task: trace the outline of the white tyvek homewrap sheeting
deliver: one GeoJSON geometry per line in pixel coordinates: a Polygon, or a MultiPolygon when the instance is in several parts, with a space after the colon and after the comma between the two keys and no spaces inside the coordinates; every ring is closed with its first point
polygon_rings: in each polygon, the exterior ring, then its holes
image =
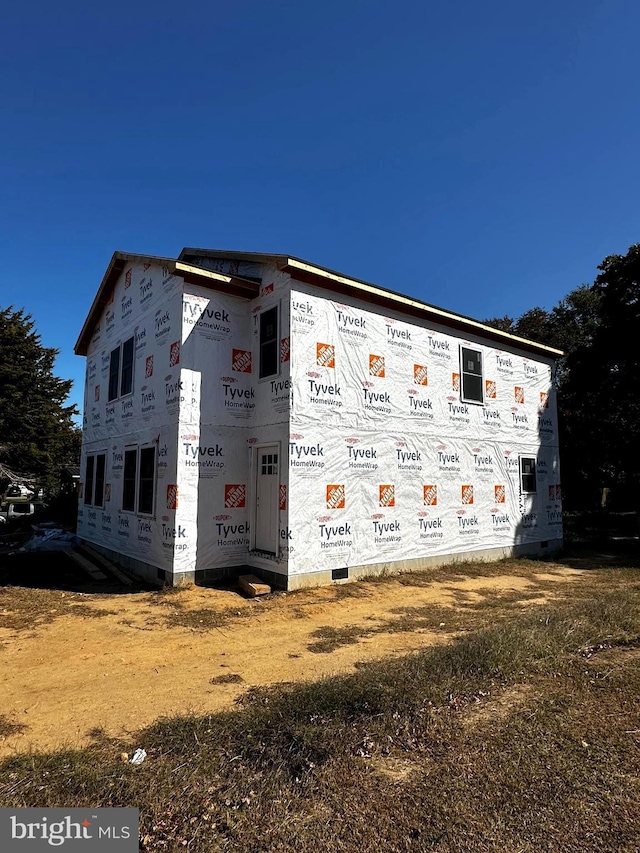
{"type": "Polygon", "coordinates": [[[373,313],[361,303],[344,304],[327,298],[325,292],[307,286],[291,293],[292,384],[294,389],[290,442],[290,545],[289,574],[293,574],[554,539],[562,536],[555,402],[550,363],[455,336],[444,328],[427,329],[394,316],[373,313]],[[484,367],[485,405],[460,402],[460,343],[482,352],[484,367]],[[520,495],[519,457],[537,458],[537,494],[520,495]]]}
{"type": "Polygon", "coordinates": [[[134,263],[125,269],[116,284],[111,303],[106,307],[88,349],[85,392],[83,446],[81,465],[81,490],[78,523],[79,537],[166,570],[172,571],[174,550],[182,541],[181,529],[176,522],[174,509],[165,508],[167,492],[171,495],[175,486],[178,415],[182,394],[180,371],[176,361],[182,328],[181,309],[182,280],[155,264],[134,263]],[[155,445],[157,452],[156,510],[151,516],[122,511],[123,468],[125,448],[139,447],[155,445]],[[111,350],[133,336],[135,340],[133,391],[129,394],[108,402],[109,365],[111,350]],[[98,507],[85,505],[83,492],[86,469],[86,455],[106,453],[104,506],[98,507]]]}
{"type": "Polygon", "coordinates": [[[288,322],[289,308],[288,278],[274,269],[265,271],[260,296],[252,301],[219,293],[193,285],[185,285],[183,300],[183,332],[180,358],[188,402],[181,406],[178,445],[178,517],[184,520],[185,549],[176,553],[174,572],[182,572],[251,564],[286,574],[287,551],[285,542],[287,521],[286,501],[287,473],[281,458],[287,447],[290,391],[288,322]],[[282,546],[274,556],[250,554],[254,479],[254,449],[265,444],[278,444],[280,449],[281,489],[280,513],[282,546]],[[280,359],[278,376],[259,380],[259,314],[277,304],[280,312],[280,359]]]}

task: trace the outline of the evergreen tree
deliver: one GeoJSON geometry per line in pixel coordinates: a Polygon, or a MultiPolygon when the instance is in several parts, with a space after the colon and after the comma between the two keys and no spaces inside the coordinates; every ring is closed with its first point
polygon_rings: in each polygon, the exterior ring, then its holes
{"type": "Polygon", "coordinates": [[[78,463],[81,441],[81,431],[74,425],[73,418],[77,413],[76,406],[65,404],[73,382],[58,378],[53,371],[58,349],[43,347],[31,316],[11,307],[0,310],[0,461],[16,471],[34,474],[47,489],[55,489],[59,481],[60,467],[78,463]]]}

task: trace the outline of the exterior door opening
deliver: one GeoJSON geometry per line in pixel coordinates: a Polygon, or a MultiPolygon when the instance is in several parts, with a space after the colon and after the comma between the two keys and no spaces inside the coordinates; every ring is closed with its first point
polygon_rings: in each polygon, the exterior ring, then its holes
{"type": "Polygon", "coordinates": [[[254,529],[255,533],[255,549],[277,555],[278,549],[279,503],[279,445],[272,445],[257,448],[256,470],[255,507],[254,529]]]}

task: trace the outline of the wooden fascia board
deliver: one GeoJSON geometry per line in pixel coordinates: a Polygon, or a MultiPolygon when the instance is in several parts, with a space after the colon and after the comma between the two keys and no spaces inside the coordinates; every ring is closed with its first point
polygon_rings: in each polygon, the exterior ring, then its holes
{"type": "Polygon", "coordinates": [[[179,262],[172,263],[171,271],[189,283],[195,284],[209,289],[249,299],[259,296],[259,285],[246,279],[230,276],[179,262]]]}
{"type": "Polygon", "coordinates": [[[290,258],[279,267],[296,279],[344,295],[355,296],[379,306],[424,319],[429,319],[462,332],[488,338],[506,345],[554,359],[561,357],[566,354],[561,350],[507,333],[484,324],[395,293],[377,287],[368,283],[350,279],[312,266],[312,265],[290,258]]]}

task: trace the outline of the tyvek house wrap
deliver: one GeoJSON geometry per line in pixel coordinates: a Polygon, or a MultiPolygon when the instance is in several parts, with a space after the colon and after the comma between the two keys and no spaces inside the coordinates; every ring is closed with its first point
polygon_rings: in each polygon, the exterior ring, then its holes
{"type": "MultiPolygon", "coordinates": [[[[247,562],[251,537],[250,510],[254,446],[274,443],[286,450],[289,410],[288,278],[275,269],[253,302],[186,283],[154,263],[132,263],[121,275],[88,349],[82,470],[84,477],[87,454],[106,453],[104,507],[86,506],[81,494],[77,531],[82,538],[145,564],[176,573],[240,565],[247,562]],[[126,449],[155,445],[157,466],[153,512],[146,515],[122,510],[124,454],[126,449]],[[257,381],[258,314],[274,305],[280,306],[281,328],[279,376],[263,381],[257,381]],[[111,351],[133,335],[135,340],[133,392],[108,402],[109,364],[111,351]]],[[[286,574],[287,550],[282,548],[274,555],[252,553],[251,564],[286,574]]],[[[286,530],[287,465],[281,466],[279,515],[286,530]]]]}
{"type": "MultiPolygon", "coordinates": [[[[178,486],[180,511],[195,531],[188,536],[189,548],[176,554],[174,572],[214,569],[248,564],[287,574],[287,548],[278,546],[276,554],[259,554],[253,549],[251,512],[254,481],[254,447],[275,444],[280,457],[288,444],[290,399],[288,322],[289,292],[288,277],[274,269],[263,270],[263,285],[257,298],[251,301],[211,291],[195,285],[185,285],[181,362],[186,383],[191,389],[190,403],[181,407],[178,446],[178,486]],[[280,314],[279,371],[277,376],[261,380],[258,376],[259,354],[259,315],[273,306],[278,306],[280,314]]],[[[280,502],[277,510],[280,529],[285,530],[287,525],[287,466],[280,458],[280,502]]]]}
{"type": "Polygon", "coordinates": [[[182,330],[182,280],[157,264],[139,262],[130,264],[121,274],[88,347],[84,405],[84,426],[78,523],[78,533],[81,538],[150,565],[171,571],[179,527],[175,508],[176,456],[181,377],[179,367],[175,360],[182,330]],[[123,472],[125,448],[156,446],[156,508],[153,514],[141,515],[122,511],[123,472]],[[134,336],[134,372],[132,392],[108,401],[110,351],[134,336]],[[85,505],[84,484],[86,457],[90,454],[106,453],[104,505],[99,507],[85,505]]]}
{"type": "Polygon", "coordinates": [[[291,378],[294,391],[290,439],[289,574],[295,574],[479,550],[562,537],[555,392],[550,361],[496,348],[476,338],[466,340],[441,327],[425,328],[401,316],[377,313],[361,301],[338,302],[317,288],[295,283],[291,298],[291,378]],[[460,402],[460,347],[461,343],[482,352],[485,405],[460,402]],[[521,493],[519,463],[521,455],[537,459],[537,493],[521,493]]]}

